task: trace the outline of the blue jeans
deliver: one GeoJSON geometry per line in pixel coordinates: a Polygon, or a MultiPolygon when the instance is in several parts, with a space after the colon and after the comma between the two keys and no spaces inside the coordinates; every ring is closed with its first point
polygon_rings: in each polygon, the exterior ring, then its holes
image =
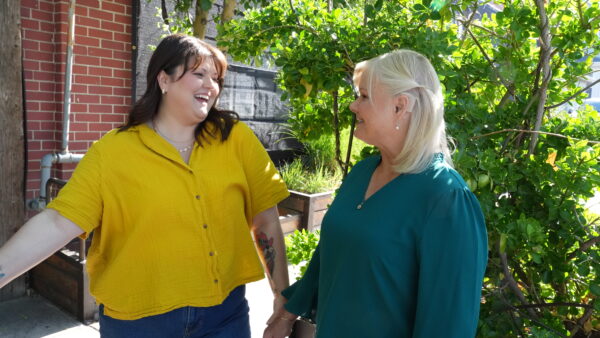
{"type": "Polygon", "coordinates": [[[163,314],[141,318],[136,320],[119,320],[104,315],[102,304],[100,308],[99,321],[101,338],[159,338],[192,337],[229,338],[250,338],[249,309],[245,294],[245,285],[241,285],[232,291],[222,304],[210,307],[183,307],[163,314]]]}

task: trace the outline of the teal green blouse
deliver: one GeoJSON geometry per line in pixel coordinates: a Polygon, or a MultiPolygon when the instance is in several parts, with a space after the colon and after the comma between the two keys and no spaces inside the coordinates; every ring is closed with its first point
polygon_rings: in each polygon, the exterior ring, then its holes
{"type": "Polygon", "coordinates": [[[323,220],[320,241],[304,277],[282,293],[289,300],[285,307],[290,312],[314,319],[317,325],[317,337],[378,337],[431,337],[457,338],[474,337],[477,326],[482,283],[487,261],[487,234],[480,205],[459,174],[445,163],[441,154],[436,154],[429,168],[418,174],[401,174],[363,202],[363,198],[373,172],[380,161],[380,156],[367,158],[356,165],[344,181],[323,220]]]}

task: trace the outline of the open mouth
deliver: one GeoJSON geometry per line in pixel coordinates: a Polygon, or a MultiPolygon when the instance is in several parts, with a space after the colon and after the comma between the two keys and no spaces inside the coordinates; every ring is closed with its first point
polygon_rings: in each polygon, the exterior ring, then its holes
{"type": "Polygon", "coordinates": [[[209,96],[207,95],[194,95],[195,99],[200,102],[205,103],[207,103],[209,100],[209,96]]]}

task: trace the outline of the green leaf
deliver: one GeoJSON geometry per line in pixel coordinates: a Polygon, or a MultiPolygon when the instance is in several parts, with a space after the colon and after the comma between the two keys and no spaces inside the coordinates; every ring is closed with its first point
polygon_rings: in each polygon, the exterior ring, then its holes
{"type": "Polygon", "coordinates": [[[597,284],[590,284],[590,286],[589,288],[592,294],[593,294],[597,297],[600,297],[600,286],[597,284]]]}
{"type": "Polygon", "coordinates": [[[205,11],[209,11],[211,9],[213,2],[212,4],[212,0],[201,0],[201,9],[205,11]]]}

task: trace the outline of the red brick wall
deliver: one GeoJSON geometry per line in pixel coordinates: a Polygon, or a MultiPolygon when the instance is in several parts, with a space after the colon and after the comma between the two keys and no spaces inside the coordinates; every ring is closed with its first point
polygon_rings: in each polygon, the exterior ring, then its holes
{"type": "MultiPolygon", "coordinates": [[[[92,143],[108,131],[124,123],[131,102],[132,56],[131,51],[132,9],[130,0],[77,0],[75,8],[75,30],[69,142],[69,151],[76,153],[84,153],[92,143]]],[[[25,98],[27,138],[27,200],[39,196],[40,172],[40,161],[44,154],[61,151],[62,143],[63,98],[66,63],[66,50],[68,26],[68,9],[70,0],[21,0],[23,67],[25,81],[25,98]]],[[[52,176],[67,179],[76,165],[53,165],[52,176]]]]}

